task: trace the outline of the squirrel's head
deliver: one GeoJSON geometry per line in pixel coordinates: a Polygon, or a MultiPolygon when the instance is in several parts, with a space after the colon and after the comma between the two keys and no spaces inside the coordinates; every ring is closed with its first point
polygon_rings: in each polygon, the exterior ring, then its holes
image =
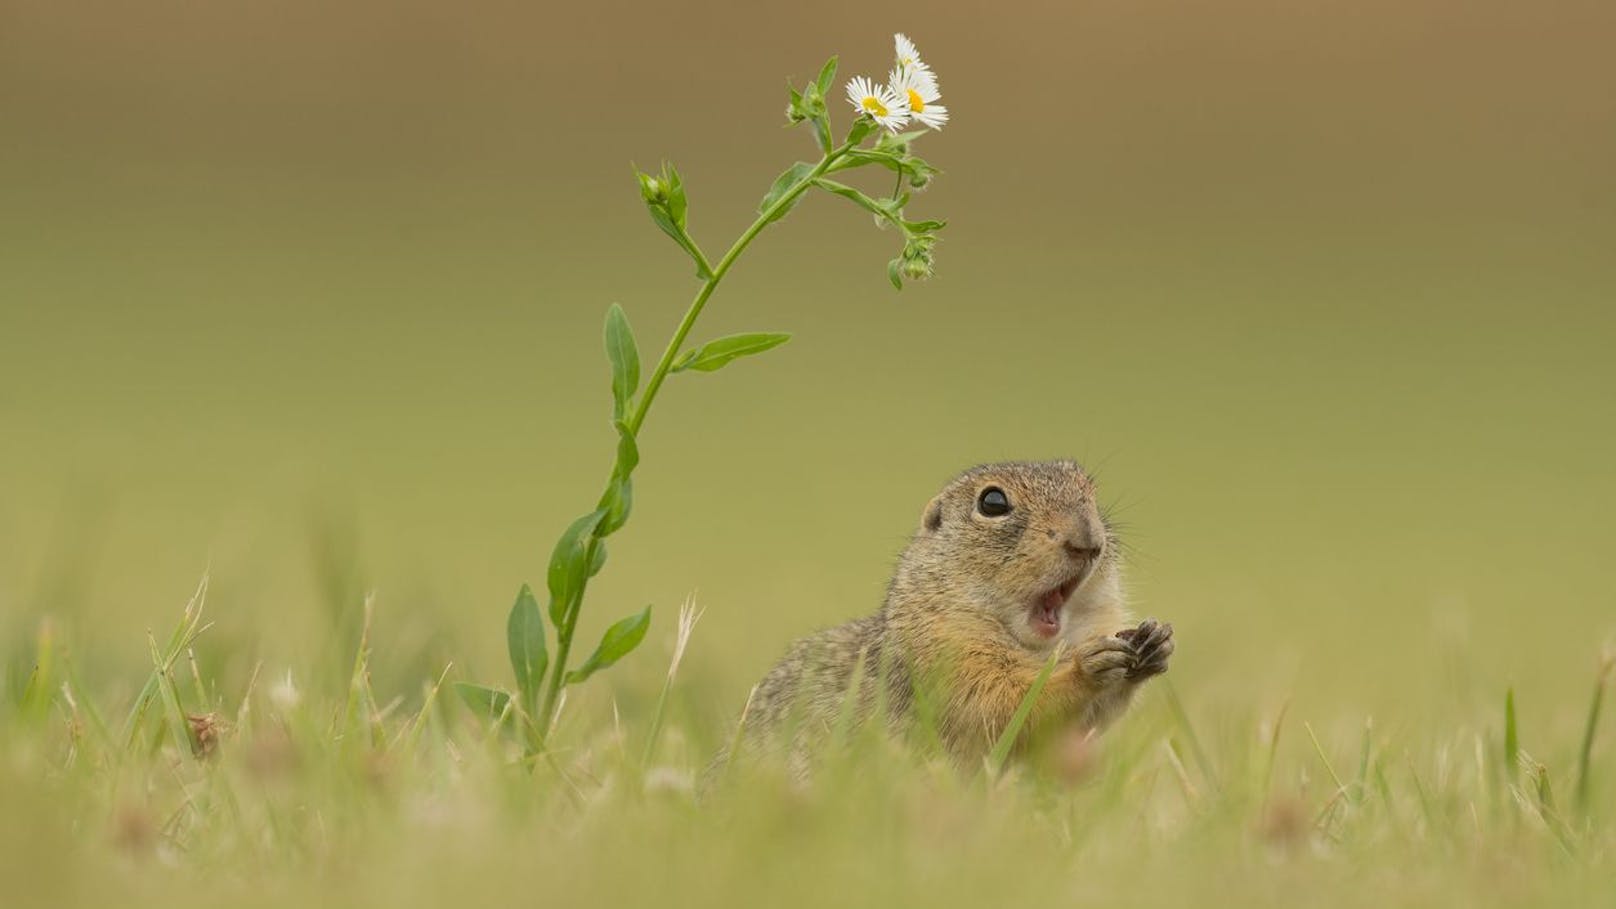
{"type": "Polygon", "coordinates": [[[1116,604],[1120,598],[1116,546],[1098,510],[1093,482],[1075,461],[993,463],[968,470],[949,483],[924,509],[920,527],[905,555],[893,587],[907,597],[948,607],[980,608],[1002,622],[1012,635],[1031,650],[1046,650],[1087,613],[1116,604]]]}

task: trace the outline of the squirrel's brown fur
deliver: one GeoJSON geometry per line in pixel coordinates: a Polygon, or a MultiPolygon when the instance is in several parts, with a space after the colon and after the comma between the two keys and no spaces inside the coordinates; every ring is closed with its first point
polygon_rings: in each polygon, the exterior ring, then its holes
{"type": "Polygon", "coordinates": [[[1037,702],[1028,730],[1069,723],[1087,729],[1100,729],[1124,708],[1140,681],[1164,671],[1173,646],[1171,625],[1132,622],[1124,604],[1117,543],[1100,515],[1091,479],[1072,461],[999,463],[972,468],[949,483],[924,509],[921,525],[901,557],[880,611],[799,640],[755,688],[743,721],[748,745],[776,744],[799,760],[845,718],[863,722],[881,712],[890,728],[903,732],[923,713],[948,752],[963,764],[978,763],[999,736],[1057,645],[1063,654],[1037,702]],[[1001,492],[1009,511],[996,515],[998,500],[984,508],[983,497],[990,489],[1001,492]]]}

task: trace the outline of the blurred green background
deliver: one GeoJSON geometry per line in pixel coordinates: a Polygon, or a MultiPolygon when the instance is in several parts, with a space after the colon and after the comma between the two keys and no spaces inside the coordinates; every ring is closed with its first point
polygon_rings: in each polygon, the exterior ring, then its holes
{"type": "Polygon", "coordinates": [[[1181,640],[1174,677],[1188,700],[1422,722],[1514,683],[1531,733],[1574,739],[1597,647],[1616,627],[1610,574],[1616,433],[1616,6],[1602,0],[1523,4],[1457,2],[852,4],[437,3],[75,4],[6,0],[0,12],[0,607],[5,635],[27,635],[43,614],[137,680],[148,627],[166,628],[210,566],[217,672],[324,664],[365,590],[377,591],[378,685],[410,691],[449,658],[468,676],[504,680],[503,617],[519,584],[540,579],[552,537],[598,493],[612,442],[599,324],[609,301],[623,303],[652,358],[696,288],[685,260],[645,218],[629,167],[673,159],[687,177],[695,233],[716,256],[743,227],[774,174],[812,150],[807,132],[781,129],[785,78],[803,82],[835,51],[846,75],[885,72],[893,30],[908,31],[937,71],[955,121],[920,150],[946,172],[910,211],[949,219],[936,281],[894,294],[882,273],[897,241],[841,200],[816,196],[763,236],[719,292],[696,334],[789,329],[793,344],[715,375],[674,376],[643,434],[636,510],[588,604],[587,627],[657,603],[656,641],[609,684],[653,691],[678,601],[693,590],[707,610],[686,666],[714,692],[708,720],[720,723],[791,637],[872,609],[923,503],[955,470],[986,459],[1076,456],[1095,469],[1129,539],[1138,611],[1174,620],[1181,640]]]}

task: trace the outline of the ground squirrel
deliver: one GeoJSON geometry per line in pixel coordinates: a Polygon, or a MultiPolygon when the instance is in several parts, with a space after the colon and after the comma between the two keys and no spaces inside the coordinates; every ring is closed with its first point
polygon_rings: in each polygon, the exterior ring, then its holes
{"type": "Polygon", "coordinates": [[[797,641],[754,690],[743,720],[746,743],[785,745],[796,759],[827,735],[844,715],[862,722],[881,712],[894,731],[906,730],[924,712],[945,749],[963,765],[980,765],[1057,645],[1063,654],[1036,704],[1029,730],[1067,724],[1098,730],[1120,713],[1141,681],[1165,671],[1174,646],[1171,624],[1133,623],[1124,605],[1117,542],[1097,508],[1092,480],[1074,461],[1064,461],[994,463],[970,469],[953,480],[924,508],[920,525],[901,557],[880,611],[797,641]]]}

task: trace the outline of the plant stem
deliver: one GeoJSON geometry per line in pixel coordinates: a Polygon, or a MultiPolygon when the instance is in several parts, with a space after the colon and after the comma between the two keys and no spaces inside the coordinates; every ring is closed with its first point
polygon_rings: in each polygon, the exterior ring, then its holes
{"type": "MultiPolygon", "coordinates": [[[[855,144],[848,142],[826,152],[811,172],[762,212],[740,236],[713,268],[684,314],[626,422],[630,435],[637,436],[664,381],[707,302],[732,265],[766,226],[776,220],[855,144]]],[[[557,649],[539,715],[533,718],[539,744],[544,741],[554,720],[555,705],[564,681],[573,634],[587,583],[587,577],[567,609],[562,625],[557,631],[557,649]]],[[[586,544],[585,564],[593,564],[601,540],[591,533],[586,544]]]]}
{"type": "Polygon", "coordinates": [[[711,276],[705,281],[687,310],[647,383],[644,391],[627,421],[631,434],[637,435],[659,390],[683,344],[710,297],[731,266],[763,228],[774,220],[813,184],[814,179],[824,175],[835,162],[851,148],[851,144],[846,144],[828,152],[808,175],[761,214],[735,242],[712,270],[711,276]]]}

